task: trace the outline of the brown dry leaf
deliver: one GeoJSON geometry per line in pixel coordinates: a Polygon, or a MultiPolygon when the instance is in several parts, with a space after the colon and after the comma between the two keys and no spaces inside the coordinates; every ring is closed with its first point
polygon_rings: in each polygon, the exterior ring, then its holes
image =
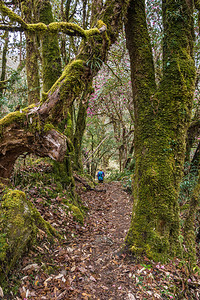
{"type": "Polygon", "coordinates": [[[96,280],[91,274],[90,279],[90,280],[96,282],[96,280]]]}
{"type": "Polygon", "coordinates": [[[36,248],[39,252],[44,253],[44,249],[40,248],[42,247],[37,246],[36,248]]]}
{"type": "Polygon", "coordinates": [[[112,260],[113,263],[117,265],[120,263],[115,260],[112,260]]]}
{"type": "Polygon", "coordinates": [[[29,264],[31,265],[27,265],[27,266],[23,268],[23,271],[32,270],[39,270],[40,268],[41,267],[37,264],[29,264]]]}
{"type": "Polygon", "coordinates": [[[84,296],[84,300],[86,300],[91,299],[92,295],[91,294],[83,293],[82,294],[83,298],[84,296]]]}
{"type": "Polygon", "coordinates": [[[102,285],[101,288],[105,290],[109,290],[109,288],[105,286],[102,285]]]}
{"type": "Polygon", "coordinates": [[[83,267],[79,267],[78,269],[81,273],[85,274],[87,271],[87,269],[83,267]]]}
{"type": "Polygon", "coordinates": [[[54,296],[57,297],[58,288],[56,287],[54,287],[54,296]]]}
{"type": "Polygon", "coordinates": [[[76,266],[74,266],[71,268],[71,272],[74,272],[76,270],[76,266]]]}

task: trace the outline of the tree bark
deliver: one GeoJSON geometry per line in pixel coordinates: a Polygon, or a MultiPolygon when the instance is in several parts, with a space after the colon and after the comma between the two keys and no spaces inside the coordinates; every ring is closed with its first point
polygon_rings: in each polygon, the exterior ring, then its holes
{"type": "MultiPolygon", "coordinates": [[[[43,90],[46,94],[49,90],[61,75],[62,70],[61,67],[60,48],[59,50],[58,38],[57,33],[52,33],[45,35],[41,35],[42,51],[42,68],[43,86],[43,90]]],[[[39,2],[38,8],[39,22],[42,22],[47,25],[53,22],[54,22],[52,10],[52,8],[49,0],[44,0],[41,2],[39,2]]]]}
{"type": "Polygon", "coordinates": [[[186,218],[184,224],[183,232],[184,236],[185,251],[185,255],[189,263],[189,267],[192,269],[196,261],[196,240],[195,227],[195,223],[196,213],[199,206],[200,185],[200,176],[196,185],[190,200],[189,207],[186,218]]]}
{"type": "Polygon", "coordinates": [[[66,137],[54,129],[45,130],[44,126],[39,129],[35,129],[34,126],[40,128],[40,122],[38,118],[39,114],[39,109],[36,114],[35,110],[30,109],[25,112],[21,112],[19,111],[12,113],[0,120],[0,179],[5,180],[11,176],[13,169],[15,161],[19,156],[25,152],[34,153],[38,155],[43,157],[48,156],[55,160],[61,161],[64,159],[65,153],[67,149],[66,137]]]}
{"type": "Polygon", "coordinates": [[[164,38],[163,43],[163,78],[160,88],[156,93],[155,74],[153,64],[151,48],[146,24],[145,7],[145,1],[137,0],[131,0],[128,11],[126,29],[127,45],[130,56],[135,119],[135,157],[136,165],[134,181],[134,205],[131,226],[126,241],[133,253],[140,255],[144,254],[156,260],[162,260],[180,255],[181,247],[179,240],[180,233],[178,195],[180,182],[183,172],[186,133],[190,122],[195,78],[195,69],[193,57],[193,30],[192,7],[183,0],[174,1],[170,0],[163,1],[164,38]]]}
{"type": "MultiPolygon", "coordinates": [[[[75,158],[74,165],[75,169],[80,170],[84,169],[83,168],[82,161],[81,149],[82,141],[85,129],[86,123],[87,110],[88,106],[88,102],[86,99],[83,104],[83,99],[81,99],[79,104],[79,108],[77,117],[75,133],[73,139],[73,143],[75,151],[75,158]]],[[[84,95],[86,98],[87,99],[89,96],[84,95]]]]}
{"type": "MultiPolygon", "coordinates": [[[[37,56],[38,51],[36,47],[36,35],[33,33],[27,32],[25,33],[26,39],[26,73],[27,77],[28,95],[28,102],[29,104],[36,103],[39,101],[40,97],[40,82],[39,73],[38,58],[38,54],[37,56]]],[[[26,1],[23,1],[21,7],[22,13],[24,16],[24,20],[28,23],[35,23],[35,21],[32,16],[33,10],[32,1],[28,0],[24,0],[26,1]]]]}

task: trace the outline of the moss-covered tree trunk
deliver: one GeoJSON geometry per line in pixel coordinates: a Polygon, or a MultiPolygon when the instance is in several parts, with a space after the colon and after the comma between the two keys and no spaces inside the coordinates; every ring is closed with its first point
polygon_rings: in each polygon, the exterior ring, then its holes
{"type": "MultiPolygon", "coordinates": [[[[38,51],[36,46],[36,42],[37,38],[35,33],[26,32],[25,34],[26,38],[26,73],[27,77],[28,95],[28,102],[29,104],[36,103],[39,101],[40,97],[40,84],[38,58],[38,51]]],[[[22,13],[24,17],[24,20],[28,23],[35,23],[34,10],[33,10],[35,3],[35,1],[26,0],[22,2],[21,7],[22,13]]]]}
{"type": "Polygon", "coordinates": [[[131,226],[126,241],[133,252],[140,255],[145,254],[153,259],[164,260],[168,257],[180,255],[181,251],[181,245],[179,241],[180,230],[179,219],[179,209],[178,202],[179,184],[182,177],[185,149],[186,132],[190,121],[195,77],[195,67],[192,53],[193,47],[193,21],[192,16],[193,12],[192,1],[180,0],[169,0],[163,1],[163,17],[164,29],[163,52],[163,77],[160,88],[156,91],[153,62],[149,37],[147,31],[144,0],[131,0],[129,5],[126,27],[127,46],[130,54],[132,83],[135,113],[135,155],[136,165],[134,181],[134,205],[131,226]]]}
{"type": "Polygon", "coordinates": [[[190,200],[189,207],[186,218],[184,224],[184,229],[183,227],[185,250],[185,255],[189,263],[190,268],[191,267],[195,265],[196,259],[196,244],[195,223],[196,213],[199,206],[200,186],[200,176],[196,185],[193,192],[190,200]]]}
{"type": "Polygon", "coordinates": [[[87,88],[85,94],[84,92],[80,100],[77,117],[76,123],[74,136],[73,138],[74,152],[75,150],[74,165],[75,169],[80,170],[84,169],[83,168],[82,161],[82,156],[81,151],[82,141],[85,129],[86,123],[87,112],[88,104],[88,99],[90,95],[90,91],[89,93],[90,88],[87,88]]]}
{"type": "MultiPolygon", "coordinates": [[[[42,51],[42,68],[43,86],[43,90],[46,94],[49,90],[55,82],[61,75],[62,70],[61,67],[60,49],[59,48],[57,32],[53,33],[47,34],[41,35],[42,51]]],[[[44,0],[39,2],[37,9],[38,9],[39,18],[39,22],[41,22],[47,25],[53,22],[54,22],[51,4],[49,0],[44,0]]]]}
{"type": "MultiPolygon", "coordinates": [[[[4,37],[5,42],[3,48],[2,54],[1,71],[0,81],[4,82],[6,78],[6,74],[7,60],[7,55],[9,40],[8,32],[5,32],[4,37]]],[[[3,92],[3,88],[0,88],[0,97],[2,97],[3,92]]]]}

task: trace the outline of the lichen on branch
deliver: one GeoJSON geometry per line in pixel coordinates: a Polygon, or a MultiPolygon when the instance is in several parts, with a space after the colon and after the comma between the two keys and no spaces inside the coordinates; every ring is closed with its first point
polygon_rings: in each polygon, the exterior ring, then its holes
{"type": "Polygon", "coordinates": [[[0,10],[2,14],[9,17],[11,21],[19,23],[22,27],[15,27],[2,25],[1,24],[0,29],[9,30],[34,32],[45,33],[55,33],[62,32],[70,36],[79,36],[85,38],[87,38],[91,36],[99,34],[105,30],[105,25],[103,29],[99,30],[98,28],[94,28],[87,30],[82,29],[79,25],[73,23],[65,22],[53,22],[48,25],[45,24],[41,22],[34,24],[28,24],[19,16],[7,7],[4,5],[3,1],[0,1],[0,10]]]}

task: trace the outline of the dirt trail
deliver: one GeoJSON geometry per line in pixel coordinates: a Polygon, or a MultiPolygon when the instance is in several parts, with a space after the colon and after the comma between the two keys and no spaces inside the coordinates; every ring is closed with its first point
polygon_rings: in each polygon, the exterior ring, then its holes
{"type": "MultiPolygon", "coordinates": [[[[129,299],[130,289],[127,281],[127,277],[130,269],[126,264],[122,263],[123,257],[119,258],[119,254],[130,224],[132,206],[132,202],[129,195],[123,191],[120,183],[115,182],[112,183],[100,185],[99,188],[105,189],[105,192],[88,192],[83,197],[83,201],[88,204],[89,211],[88,222],[90,225],[88,228],[90,232],[86,231],[87,232],[77,239],[77,245],[73,248],[75,253],[79,252],[81,257],[88,257],[88,261],[84,260],[83,265],[93,272],[92,277],[81,279],[81,288],[87,291],[85,296],[93,299],[129,299]]],[[[82,299],[80,294],[77,299],[82,299]]]]}

